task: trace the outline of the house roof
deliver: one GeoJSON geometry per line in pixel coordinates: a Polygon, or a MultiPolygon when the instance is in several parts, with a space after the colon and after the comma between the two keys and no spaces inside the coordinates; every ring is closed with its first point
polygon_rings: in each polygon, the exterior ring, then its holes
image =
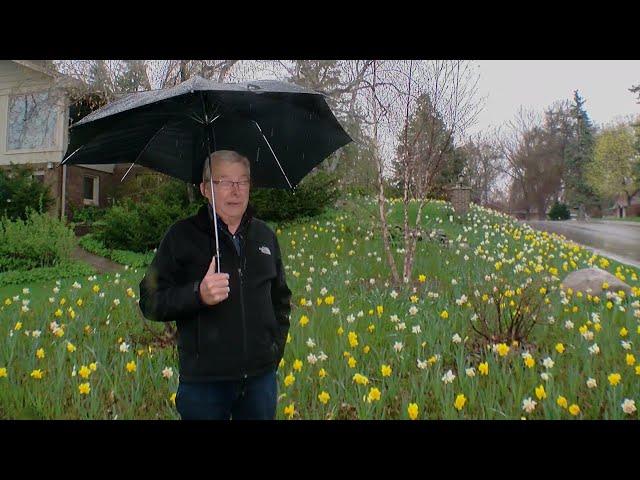
{"type": "Polygon", "coordinates": [[[48,68],[43,65],[39,64],[37,60],[12,60],[13,62],[23,66],[32,70],[38,71],[40,73],[44,74],[53,78],[59,77],[61,74],[48,68]]]}
{"type": "Polygon", "coordinates": [[[38,72],[47,76],[59,82],[61,87],[82,87],[87,85],[81,80],[59,72],[56,70],[44,65],[41,60],[10,60],[13,62],[22,66],[38,72]]]}

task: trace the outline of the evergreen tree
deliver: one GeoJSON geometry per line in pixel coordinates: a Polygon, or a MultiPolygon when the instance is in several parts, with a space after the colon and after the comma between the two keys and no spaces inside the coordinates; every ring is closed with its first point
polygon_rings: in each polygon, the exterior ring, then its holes
{"type": "MultiPolygon", "coordinates": [[[[455,182],[464,165],[460,165],[461,159],[454,155],[455,150],[452,142],[452,138],[441,116],[431,101],[428,95],[421,95],[417,100],[417,108],[409,117],[406,127],[399,132],[397,153],[392,165],[393,176],[392,184],[402,188],[404,180],[404,172],[407,167],[414,175],[427,176],[433,179],[429,194],[434,195],[442,195],[444,183],[451,179],[455,182]],[[442,151],[446,161],[441,163],[434,162],[433,158],[438,155],[442,151]],[[436,166],[440,172],[433,171],[436,166]]],[[[409,185],[410,191],[415,191],[413,185],[417,178],[409,178],[409,185]]]]}
{"type": "Polygon", "coordinates": [[[599,202],[598,196],[585,179],[585,168],[593,159],[595,141],[594,137],[595,129],[584,107],[585,101],[576,89],[570,110],[570,114],[573,121],[570,139],[565,151],[565,164],[564,181],[566,192],[565,198],[568,204],[576,206],[593,204],[599,202]]]}

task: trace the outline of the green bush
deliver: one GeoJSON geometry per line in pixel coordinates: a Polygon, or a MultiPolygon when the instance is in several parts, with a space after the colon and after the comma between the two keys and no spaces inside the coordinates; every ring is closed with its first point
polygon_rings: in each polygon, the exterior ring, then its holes
{"type": "Polygon", "coordinates": [[[51,267],[68,260],[76,243],[75,233],[60,220],[46,213],[39,213],[27,208],[27,220],[16,219],[12,221],[7,217],[0,219],[0,272],[15,270],[28,270],[39,267],[51,267]]]}
{"type": "Polygon", "coordinates": [[[160,177],[154,174],[139,176],[127,190],[119,193],[130,195],[125,200],[118,202],[106,211],[101,220],[94,223],[95,238],[104,244],[107,249],[114,250],[124,250],[132,252],[145,253],[157,247],[169,227],[178,220],[193,215],[206,200],[197,192],[194,203],[190,203],[187,192],[187,185],[182,181],[160,177]]]}
{"type": "Polygon", "coordinates": [[[567,204],[557,202],[556,200],[550,210],[548,215],[551,220],[566,220],[570,218],[570,212],[567,204]]]}
{"type": "Polygon", "coordinates": [[[86,223],[91,224],[102,219],[106,213],[106,209],[97,207],[98,206],[90,205],[89,206],[85,206],[75,209],[72,206],[71,218],[74,223],[86,223]]]}
{"type": "Polygon", "coordinates": [[[22,285],[33,284],[39,284],[47,281],[65,278],[93,275],[97,272],[93,267],[83,262],[67,260],[53,267],[49,267],[35,268],[27,271],[19,270],[0,272],[0,287],[12,284],[22,285]]]}
{"type": "Polygon", "coordinates": [[[27,209],[29,208],[41,212],[47,211],[53,202],[49,189],[47,186],[32,178],[33,168],[29,165],[11,164],[8,170],[0,168],[0,216],[6,216],[11,220],[27,218],[27,209]]]}
{"type": "Polygon", "coordinates": [[[130,251],[106,248],[102,242],[94,238],[92,234],[88,234],[80,238],[79,242],[80,246],[86,250],[97,255],[107,258],[117,263],[124,265],[128,265],[133,268],[141,268],[150,264],[153,259],[154,251],[149,251],[145,253],[139,253],[130,251]]]}
{"type": "Polygon", "coordinates": [[[89,252],[102,257],[109,258],[111,251],[105,247],[103,243],[95,238],[92,234],[87,234],[81,237],[80,237],[78,242],[81,247],[89,252]]]}
{"type": "Polygon", "coordinates": [[[250,201],[252,205],[256,210],[256,216],[263,220],[280,222],[293,220],[302,217],[311,217],[320,214],[338,198],[337,178],[333,175],[320,171],[302,181],[294,192],[284,189],[266,189],[256,188],[251,192],[250,201]]]}

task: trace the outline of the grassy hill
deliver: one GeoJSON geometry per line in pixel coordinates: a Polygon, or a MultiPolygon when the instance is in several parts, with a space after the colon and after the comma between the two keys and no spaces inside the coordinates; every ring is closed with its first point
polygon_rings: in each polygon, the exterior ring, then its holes
{"type": "MultiPolygon", "coordinates": [[[[636,362],[640,320],[640,283],[637,270],[595,255],[558,237],[526,228],[504,215],[475,206],[465,218],[457,219],[448,203],[431,202],[423,212],[415,266],[408,284],[392,285],[377,222],[377,204],[371,200],[356,200],[312,220],[276,227],[293,296],[290,337],[279,373],[278,418],[335,419],[471,418],[475,419],[566,418],[637,418],[629,402],[640,401],[640,367],[636,362]],[[593,266],[604,268],[633,287],[632,296],[610,292],[594,297],[560,290],[560,282],[570,271],[593,266]]],[[[143,269],[130,269],[118,278],[110,275],[76,279],[39,286],[5,288],[0,294],[0,418],[178,418],[173,401],[178,382],[177,354],[163,339],[164,326],[143,320],[136,304],[143,269]]],[[[402,225],[401,204],[389,203],[390,223],[402,225]]],[[[400,236],[394,235],[394,254],[400,262],[404,254],[400,236]]]]}

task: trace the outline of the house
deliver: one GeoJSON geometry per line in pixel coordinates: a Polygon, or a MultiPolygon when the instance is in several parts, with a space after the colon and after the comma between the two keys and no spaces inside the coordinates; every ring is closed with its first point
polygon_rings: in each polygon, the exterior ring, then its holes
{"type": "MultiPolygon", "coordinates": [[[[34,170],[34,177],[49,187],[54,201],[49,212],[61,218],[71,219],[73,211],[87,205],[102,207],[110,205],[116,188],[130,165],[96,165],[60,166],[67,147],[70,110],[74,107],[70,92],[82,82],[49,69],[45,61],[31,60],[0,60],[0,168],[8,168],[11,163],[30,164],[34,170]]],[[[132,177],[143,168],[136,165],[127,178],[132,177]]]]}
{"type": "Polygon", "coordinates": [[[609,214],[610,214],[619,218],[623,218],[636,216],[640,216],[640,189],[633,193],[633,194],[628,201],[627,195],[623,193],[616,198],[613,205],[609,210],[609,214]]]}

